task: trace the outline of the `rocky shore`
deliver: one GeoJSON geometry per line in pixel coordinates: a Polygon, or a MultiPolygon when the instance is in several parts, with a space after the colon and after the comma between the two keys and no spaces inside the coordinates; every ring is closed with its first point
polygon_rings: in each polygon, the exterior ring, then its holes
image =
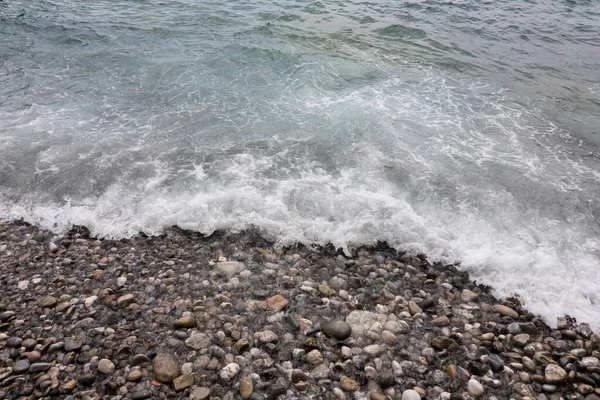
{"type": "Polygon", "coordinates": [[[85,228],[78,227],[61,237],[23,222],[0,222],[0,399],[62,398],[67,399],[368,399],[372,400],[395,399],[575,399],[600,400],[600,337],[585,324],[576,325],[569,317],[558,320],[558,329],[550,329],[542,320],[521,307],[517,299],[497,299],[484,287],[478,286],[454,266],[431,265],[424,255],[408,256],[383,245],[358,248],[349,258],[333,248],[275,247],[255,232],[235,233],[219,232],[209,237],[174,228],[155,238],[142,235],[120,241],[91,238],[85,228]]]}

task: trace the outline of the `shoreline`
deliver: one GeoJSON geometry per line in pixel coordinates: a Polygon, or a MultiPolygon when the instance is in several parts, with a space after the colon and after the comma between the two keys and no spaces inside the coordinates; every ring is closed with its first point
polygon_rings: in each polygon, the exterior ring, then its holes
{"type": "Polygon", "coordinates": [[[0,222],[0,399],[43,397],[137,399],[151,398],[228,399],[242,398],[397,399],[573,399],[600,400],[600,337],[584,323],[577,325],[567,318],[559,319],[557,330],[519,305],[518,299],[496,300],[489,288],[470,281],[468,274],[448,265],[429,264],[424,255],[410,256],[383,245],[358,247],[349,258],[333,247],[275,246],[254,231],[235,233],[220,231],[208,236],[174,227],[157,236],[138,235],[122,240],[95,239],[81,226],[61,236],[21,221],[0,222]]]}

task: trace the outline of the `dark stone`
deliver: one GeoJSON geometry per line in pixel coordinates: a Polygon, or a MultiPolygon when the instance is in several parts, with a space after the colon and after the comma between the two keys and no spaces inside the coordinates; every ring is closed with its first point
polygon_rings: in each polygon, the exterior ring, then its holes
{"type": "Polygon", "coordinates": [[[64,342],[64,349],[67,353],[72,351],[77,352],[82,348],[82,343],[79,342],[70,338],[66,338],[64,342]]]}
{"type": "Polygon", "coordinates": [[[498,357],[491,356],[488,358],[488,362],[493,372],[498,373],[502,372],[503,371],[505,366],[504,365],[503,361],[498,357]]]}
{"type": "Polygon", "coordinates": [[[16,348],[20,347],[23,341],[21,338],[17,337],[9,337],[6,341],[6,346],[8,347],[12,347],[16,348]]]}
{"type": "Polygon", "coordinates": [[[17,374],[21,374],[27,372],[30,367],[30,363],[27,359],[23,359],[16,362],[13,367],[13,373],[17,374]]]}
{"type": "Polygon", "coordinates": [[[441,337],[435,337],[431,342],[431,346],[436,349],[441,350],[447,350],[456,351],[460,349],[460,346],[453,340],[447,337],[443,337],[439,336],[441,337]]]}
{"type": "Polygon", "coordinates": [[[83,374],[78,377],[78,382],[83,385],[86,386],[90,386],[95,382],[96,378],[96,376],[88,373],[89,374],[83,374]]]}
{"type": "Polygon", "coordinates": [[[49,363],[35,363],[31,365],[29,369],[29,372],[34,373],[44,371],[46,371],[51,368],[51,364],[49,363]]]}
{"type": "Polygon", "coordinates": [[[303,371],[299,369],[294,369],[292,372],[291,379],[292,377],[292,382],[295,383],[303,381],[308,381],[309,379],[308,375],[303,371]]]}
{"type": "Polygon", "coordinates": [[[327,323],[323,326],[322,331],[327,337],[334,338],[338,340],[344,340],[349,338],[352,333],[352,329],[350,325],[344,321],[338,320],[332,320],[327,323]]]}
{"type": "Polygon", "coordinates": [[[391,373],[387,372],[384,372],[377,374],[376,378],[375,378],[377,383],[382,389],[386,389],[395,385],[396,381],[395,376],[391,373]]]}
{"type": "Polygon", "coordinates": [[[148,390],[138,390],[140,391],[136,391],[131,394],[131,399],[134,400],[138,400],[150,398],[152,395],[152,393],[148,390]]]}
{"type": "Polygon", "coordinates": [[[135,366],[143,364],[148,363],[150,362],[150,358],[144,354],[137,354],[132,357],[131,362],[132,365],[135,366]]]}

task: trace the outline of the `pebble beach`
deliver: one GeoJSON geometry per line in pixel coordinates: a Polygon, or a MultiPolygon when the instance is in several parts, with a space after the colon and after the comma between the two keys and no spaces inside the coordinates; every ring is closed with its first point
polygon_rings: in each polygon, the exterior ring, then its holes
{"type": "Polygon", "coordinates": [[[219,231],[209,236],[172,227],[159,236],[140,235],[122,240],[96,239],[82,226],[60,236],[26,223],[0,221],[0,399],[73,399],[348,399],[384,400],[455,399],[571,399],[600,400],[600,337],[586,324],[559,317],[556,330],[521,306],[518,298],[496,299],[488,288],[476,284],[456,265],[431,264],[425,254],[402,254],[384,244],[356,248],[349,255],[332,247],[278,246],[253,231],[236,233],[219,231]]]}

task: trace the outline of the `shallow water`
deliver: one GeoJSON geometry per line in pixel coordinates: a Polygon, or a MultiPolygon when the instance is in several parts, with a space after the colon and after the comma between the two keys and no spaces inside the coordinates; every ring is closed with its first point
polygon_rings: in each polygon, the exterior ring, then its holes
{"type": "Polygon", "coordinates": [[[81,223],[100,236],[121,237],[144,231],[152,234],[174,224],[206,233],[223,228],[238,230],[254,225],[279,242],[329,243],[346,248],[383,239],[401,249],[426,252],[432,260],[459,262],[479,282],[492,285],[499,295],[518,294],[529,307],[553,323],[557,315],[568,314],[600,328],[600,101],[600,7],[594,1],[321,1],[105,1],[83,2],[27,0],[0,2],[0,215],[6,218],[23,218],[59,232],[81,223]]]}

